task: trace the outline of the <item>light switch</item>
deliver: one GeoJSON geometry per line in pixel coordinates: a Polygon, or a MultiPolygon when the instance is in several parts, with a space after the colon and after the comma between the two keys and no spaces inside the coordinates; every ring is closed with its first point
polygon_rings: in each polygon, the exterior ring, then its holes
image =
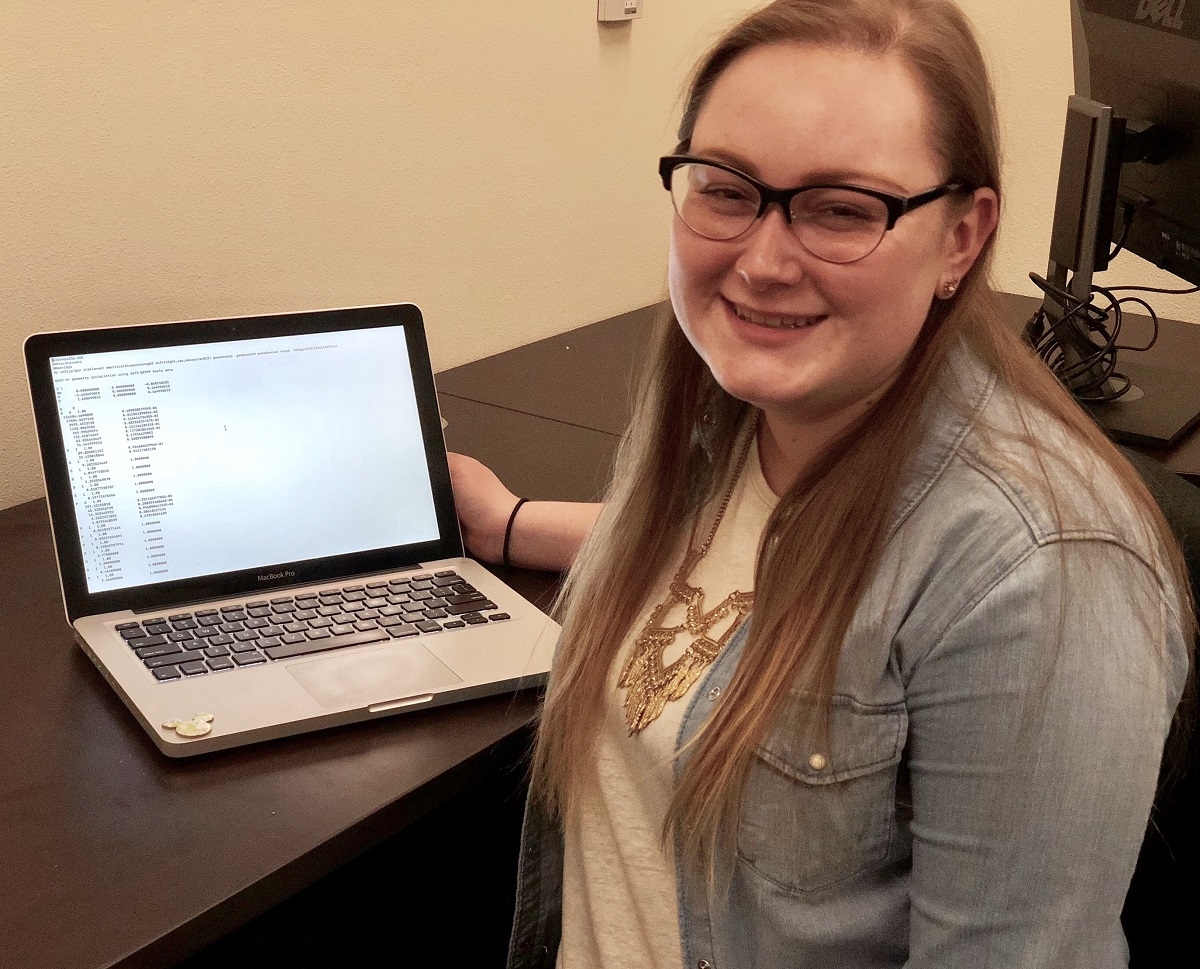
{"type": "Polygon", "coordinates": [[[629,20],[642,17],[644,0],[597,0],[598,4],[597,20],[601,22],[609,22],[629,20]]]}

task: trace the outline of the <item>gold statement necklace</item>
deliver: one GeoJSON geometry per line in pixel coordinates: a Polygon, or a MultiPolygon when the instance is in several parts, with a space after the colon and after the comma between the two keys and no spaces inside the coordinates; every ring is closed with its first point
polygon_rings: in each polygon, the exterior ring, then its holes
{"type": "Polygon", "coordinates": [[[681,699],[720,652],[753,604],[753,592],[734,592],[708,613],[703,610],[704,589],[688,584],[688,577],[708,551],[738,483],[757,429],[757,423],[751,429],[706,539],[698,548],[694,544],[698,520],[693,523],[686,554],[670,583],[666,598],[656,606],[636,641],[617,684],[627,688],[624,703],[625,717],[631,737],[659,717],[668,702],[681,699]],[[678,658],[666,667],[663,663],[664,653],[684,631],[696,637],[678,658]],[[663,620],[676,605],[686,606],[685,620],[679,625],[663,626],[663,620]],[[708,633],[721,621],[736,611],[737,617],[716,641],[708,633]]]}

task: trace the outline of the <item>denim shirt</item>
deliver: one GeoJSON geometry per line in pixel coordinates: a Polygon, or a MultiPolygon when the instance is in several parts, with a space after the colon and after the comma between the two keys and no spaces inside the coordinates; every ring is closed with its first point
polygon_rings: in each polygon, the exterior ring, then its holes
{"type": "MultiPolygon", "coordinates": [[[[1178,599],[1150,536],[1107,469],[1079,450],[1052,421],[1028,417],[1042,441],[1042,463],[1059,499],[1058,516],[1022,469],[1039,465],[1012,437],[986,435],[984,427],[1011,431],[1021,425],[1013,398],[967,352],[953,354],[943,389],[926,408],[928,430],[906,473],[883,554],[852,621],[842,650],[827,735],[788,730],[790,708],[755,756],[746,785],[734,856],[718,870],[714,895],[676,853],[676,880],[684,968],[741,969],[805,966],[1103,969],[1128,965],[1119,916],[1152,805],[1163,743],[1187,673],[1178,599]]],[[[561,930],[563,843],[561,829],[531,803],[523,829],[517,910],[509,956],[510,969],[553,968],[561,930]]],[[[733,676],[749,627],[745,622],[693,692],[678,736],[677,751],[700,729],[733,676]]],[[[810,700],[794,693],[788,703],[803,708],[810,700]]]]}

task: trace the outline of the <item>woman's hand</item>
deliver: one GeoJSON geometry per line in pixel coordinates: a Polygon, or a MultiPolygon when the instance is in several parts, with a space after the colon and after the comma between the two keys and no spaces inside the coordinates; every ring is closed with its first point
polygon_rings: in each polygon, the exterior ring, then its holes
{"type": "MultiPolygon", "coordinates": [[[[588,503],[534,501],[522,505],[514,521],[509,543],[509,564],[532,569],[563,571],[569,569],[584,541],[591,532],[602,506],[588,503]]],[[[518,499],[489,468],[473,458],[449,451],[448,458],[458,514],[465,544],[471,554],[485,562],[503,563],[505,532],[518,499]]]]}
{"type": "Polygon", "coordinates": [[[469,553],[487,562],[498,563],[502,562],[504,533],[510,515],[518,499],[491,470],[476,459],[449,451],[448,459],[457,510],[464,541],[469,553]]]}

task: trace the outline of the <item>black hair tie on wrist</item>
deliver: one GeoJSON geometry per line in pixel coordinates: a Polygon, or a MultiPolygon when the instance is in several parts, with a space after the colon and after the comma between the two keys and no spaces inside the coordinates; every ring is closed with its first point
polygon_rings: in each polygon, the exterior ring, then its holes
{"type": "Polygon", "coordinates": [[[502,562],[505,567],[512,567],[509,556],[511,535],[517,514],[521,507],[529,500],[525,498],[520,498],[516,503],[510,514],[507,524],[503,541],[502,562]]]}

